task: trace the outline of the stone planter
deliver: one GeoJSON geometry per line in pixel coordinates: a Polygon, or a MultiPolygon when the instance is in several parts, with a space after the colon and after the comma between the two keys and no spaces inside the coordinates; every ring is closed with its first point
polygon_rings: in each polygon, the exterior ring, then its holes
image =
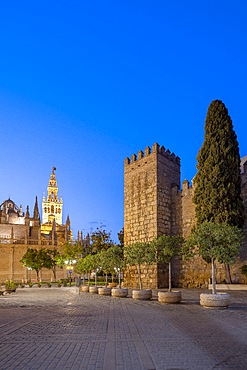
{"type": "Polygon", "coordinates": [[[109,295],[107,296],[111,295],[111,288],[107,287],[99,287],[98,290],[98,294],[101,295],[109,295]]]}
{"type": "Polygon", "coordinates": [[[227,293],[219,293],[215,294],[201,293],[200,296],[200,305],[204,307],[211,308],[224,308],[228,307],[230,295],[227,293]]]}
{"type": "Polygon", "coordinates": [[[89,292],[89,286],[87,285],[81,285],[80,288],[80,292],[89,292]]]}
{"type": "Polygon", "coordinates": [[[126,288],[113,288],[111,292],[112,297],[117,297],[121,298],[129,296],[128,295],[128,289],[126,288]]]}
{"type": "Polygon", "coordinates": [[[133,290],[132,293],[132,298],[138,300],[150,300],[152,297],[152,290],[150,289],[143,289],[141,290],[133,290]]]}
{"type": "Polygon", "coordinates": [[[89,286],[89,293],[98,294],[98,287],[96,286],[89,286]]]}
{"type": "Polygon", "coordinates": [[[111,288],[113,288],[117,287],[117,283],[110,283],[107,285],[111,288]]]}
{"type": "Polygon", "coordinates": [[[160,291],[159,293],[158,291],[158,300],[160,303],[169,304],[175,304],[180,302],[182,298],[181,293],[180,291],[176,291],[168,292],[169,291],[164,292],[160,291]]]}

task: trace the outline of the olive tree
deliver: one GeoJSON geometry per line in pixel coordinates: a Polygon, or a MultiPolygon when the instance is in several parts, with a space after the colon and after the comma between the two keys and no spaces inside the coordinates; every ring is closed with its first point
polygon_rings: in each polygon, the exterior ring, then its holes
{"type": "Polygon", "coordinates": [[[157,253],[157,262],[165,263],[168,264],[168,291],[171,292],[172,290],[172,259],[176,256],[180,254],[180,251],[184,240],[182,237],[174,235],[163,235],[152,241],[152,243],[156,249],[157,253]]]}
{"type": "Polygon", "coordinates": [[[141,275],[141,266],[144,264],[148,264],[146,265],[152,264],[155,260],[155,258],[156,252],[153,244],[151,244],[144,242],[135,242],[137,243],[130,244],[124,247],[124,255],[126,260],[126,264],[128,264],[131,266],[136,266],[138,275],[139,285],[140,289],[143,289],[143,287],[141,275]]]}
{"type": "Polygon", "coordinates": [[[186,257],[192,257],[196,254],[200,255],[207,263],[211,262],[211,267],[212,271],[211,275],[212,281],[212,293],[216,294],[215,266],[215,262],[224,263],[233,263],[239,251],[240,246],[243,239],[243,231],[235,226],[231,226],[226,223],[217,224],[212,222],[205,221],[194,230],[192,232],[186,243],[185,247],[183,248],[183,252],[186,257]]]}

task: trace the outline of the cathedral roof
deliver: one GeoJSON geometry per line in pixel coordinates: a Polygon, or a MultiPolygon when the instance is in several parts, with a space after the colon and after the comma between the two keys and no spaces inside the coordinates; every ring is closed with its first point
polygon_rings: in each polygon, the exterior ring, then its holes
{"type": "Polygon", "coordinates": [[[4,210],[8,209],[8,212],[16,212],[16,214],[19,210],[19,207],[16,205],[14,201],[9,198],[10,199],[5,200],[0,206],[0,208],[1,210],[6,209],[4,210]]]}

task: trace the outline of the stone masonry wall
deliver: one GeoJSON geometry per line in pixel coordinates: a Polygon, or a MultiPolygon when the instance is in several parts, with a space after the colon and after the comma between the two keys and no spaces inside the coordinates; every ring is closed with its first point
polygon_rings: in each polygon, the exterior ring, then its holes
{"type": "MultiPolygon", "coordinates": [[[[144,152],[139,151],[137,157],[134,153],[130,159],[126,158],[124,165],[124,240],[126,245],[136,242],[150,241],[159,236],[166,233],[170,233],[172,229],[172,216],[173,212],[172,201],[172,187],[178,188],[180,181],[180,159],[156,143],[151,148],[147,147],[144,152]]],[[[152,266],[142,266],[142,271],[143,287],[156,288],[164,285],[164,281],[165,267],[154,265],[152,266]]],[[[130,268],[125,272],[125,285],[131,287],[137,287],[138,285],[136,269],[130,268]]]]}
{"type": "MultiPolygon", "coordinates": [[[[149,241],[163,234],[181,235],[186,239],[190,234],[192,227],[196,224],[195,207],[193,201],[194,189],[187,180],[183,181],[180,191],[180,161],[178,157],[158,145],[154,144],[151,151],[148,146],[144,153],[140,150],[137,155],[132,155],[131,160],[126,157],[124,169],[124,236],[125,244],[130,244],[139,241],[149,241]]],[[[188,262],[180,258],[175,261],[173,275],[173,284],[182,287],[204,287],[208,285],[211,274],[211,266],[197,256],[188,262]]],[[[240,256],[231,268],[231,274],[233,282],[247,283],[247,278],[241,272],[242,265],[247,263],[247,161],[243,167],[241,176],[242,184],[242,195],[244,202],[246,214],[246,219],[244,227],[245,238],[240,251],[240,256]]],[[[167,287],[167,265],[154,266],[142,266],[142,272],[143,286],[149,288],[160,288],[167,287]]],[[[126,269],[125,278],[125,285],[131,287],[138,287],[136,268],[126,269]]],[[[216,264],[216,279],[218,283],[226,281],[225,265],[216,264]]]]}
{"type": "MultiPolygon", "coordinates": [[[[9,279],[13,280],[17,282],[26,281],[36,281],[36,272],[28,270],[24,267],[20,261],[27,250],[28,247],[36,249],[40,249],[42,245],[34,244],[36,245],[24,244],[12,244],[14,243],[7,244],[1,243],[0,246],[1,266],[0,275],[0,283],[4,283],[4,281],[9,279]]],[[[53,275],[52,270],[42,269],[41,276],[44,281],[50,281],[53,279],[53,275]]],[[[57,268],[57,280],[67,277],[67,273],[66,269],[57,268]]],[[[55,246],[49,245],[50,250],[55,246]]]]}

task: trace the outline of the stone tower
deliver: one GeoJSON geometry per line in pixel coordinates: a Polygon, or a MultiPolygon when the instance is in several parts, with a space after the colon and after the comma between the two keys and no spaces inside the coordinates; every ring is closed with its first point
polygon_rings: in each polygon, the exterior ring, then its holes
{"type": "Polygon", "coordinates": [[[55,173],[56,168],[54,167],[53,166],[47,189],[48,194],[47,197],[43,196],[42,205],[42,224],[52,224],[54,219],[55,219],[56,224],[61,225],[62,225],[62,213],[63,203],[62,198],[61,196],[59,200],[58,198],[58,188],[55,173]]]}
{"type": "Polygon", "coordinates": [[[155,143],[150,150],[148,146],[144,152],[139,151],[137,157],[134,153],[130,159],[126,157],[124,165],[124,239],[125,245],[139,241],[149,241],[163,234],[171,234],[174,227],[174,222],[172,200],[173,188],[179,189],[180,183],[180,159],[168,150],[155,143]]]}
{"type": "MultiPolygon", "coordinates": [[[[176,232],[176,228],[179,223],[176,217],[176,208],[173,204],[173,194],[176,194],[180,186],[180,159],[168,150],[156,143],[152,147],[152,151],[149,146],[144,151],[139,151],[137,155],[133,154],[130,159],[126,158],[124,164],[124,243],[127,245],[136,242],[148,242],[161,235],[166,234],[171,234],[176,232]]],[[[156,288],[162,286],[162,278],[157,267],[153,266],[153,271],[148,271],[146,279],[146,286],[156,288]]],[[[125,280],[129,286],[134,285],[131,273],[125,275],[125,280]]]]}

